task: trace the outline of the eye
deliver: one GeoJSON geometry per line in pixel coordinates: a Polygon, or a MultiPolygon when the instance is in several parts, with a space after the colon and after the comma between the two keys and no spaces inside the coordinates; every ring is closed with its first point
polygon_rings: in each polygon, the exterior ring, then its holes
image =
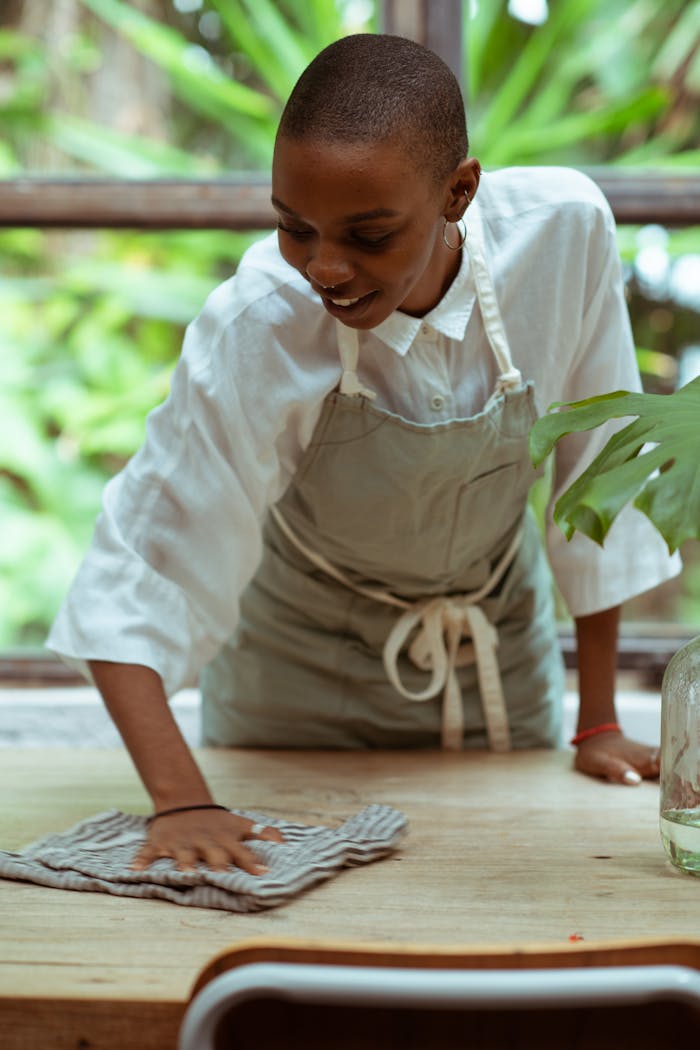
{"type": "Polygon", "coordinates": [[[297,240],[304,240],[312,236],[312,231],[300,229],[283,225],[281,222],[278,222],[277,227],[278,230],[297,240]]]}
{"type": "Polygon", "coordinates": [[[382,247],[388,243],[393,236],[393,232],[389,232],[375,235],[368,233],[354,233],[351,238],[355,243],[362,247],[370,249],[377,249],[382,247]]]}

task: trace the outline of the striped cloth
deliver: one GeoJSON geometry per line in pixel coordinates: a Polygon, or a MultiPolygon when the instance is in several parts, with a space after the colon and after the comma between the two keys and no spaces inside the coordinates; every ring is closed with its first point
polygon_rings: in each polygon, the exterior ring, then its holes
{"type": "Polygon", "coordinates": [[[143,871],[130,871],[130,863],[146,836],[146,818],[113,810],[87,818],[66,832],[48,835],[18,853],[0,851],[0,877],[31,882],[56,888],[102,892],[123,896],[164,899],[177,904],[242,912],[256,911],[281,905],[304,890],[332,877],[342,869],[381,859],[394,849],[407,830],[406,816],[389,806],[371,804],[336,828],[289,823],[255,811],[232,811],[257,823],[279,828],[285,837],[284,844],[255,839],[245,843],[270,870],[256,877],[232,866],[228,871],[219,872],[200,867],[193,871],[178,871],[170,859],[160,859],[143,871]]]}

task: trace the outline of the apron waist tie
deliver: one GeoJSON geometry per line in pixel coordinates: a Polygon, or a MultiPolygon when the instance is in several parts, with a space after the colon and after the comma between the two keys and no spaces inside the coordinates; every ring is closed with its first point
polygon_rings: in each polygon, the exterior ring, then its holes
{"type": "Polygon", "coordinates": [[[495,751],[508,751],[511,747],[507,714],[496,654],[498,642],[497,630],[489,621],[478,604],[498,583],[514,559],[522,538],[522,527],[518,530],[484,585],[476,591],[464,595],[439,597],[410,602],[380,588],[365,587],[354,582],[322,555],[305,544],[293,531],[277,508],[272,506],[270,513],[286,537],[313,564],[338,582],[359,594],[403,610],[386,639],[383,651],[383,660],[388,679],[403,697],[421,703],[443,691],[442,728],[442,747],[451,750],[461,750],[464,724],[462,700],[456,669],[475,662],[490,748],[495,751]],[[408,650],[409,659],[420,669],[431,671],[431,680],[424,690],[413,694],[405,688],[398,674],[397,659],[411,632],[420,627],[408,650]],[[464,636],[471,638],[471,642],[460,644],[464,636]]]}
{"type": "Polygon", "coordinates": [[[383,654],[384,664],[388,679],[401,695],[416,702],[427,701],[443,690],[442,747],[449,750],[462,750],[464,724],[462,700],[456,669],[475,663],[490,749],[501,752],[511,750],[507,715],[496,654],[498,639],[497,631],[480,608],[468,596],[460,597],[441,597],[417,604],[403,614],[394,625],[386,641],[383,654]],[[397,658],[409,635],[417,627],[421,627],[408,648],[409,659],[420,669],[432,672],[431,680],[424,690],[412,694],[403,684],[398,674],[397,658]],[[462,637],[471,637],[471,642],[461,645],[462,637]]]}

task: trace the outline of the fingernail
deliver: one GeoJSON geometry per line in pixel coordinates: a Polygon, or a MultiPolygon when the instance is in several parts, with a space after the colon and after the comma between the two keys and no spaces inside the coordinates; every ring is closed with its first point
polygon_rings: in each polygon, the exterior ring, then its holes
{"type": "Polygon", "coordinates": [[[628,784],[637,784],[641,783],[642,777],[635,771],[630,769],[625,771],[623,775],[623,781],[628,784]]]}
{"type": "Polygon", "coordinates": [[[255,865],[254,869],[256,874],[264,874],[269,872],[269,867],[262,865],[255,865]]]}

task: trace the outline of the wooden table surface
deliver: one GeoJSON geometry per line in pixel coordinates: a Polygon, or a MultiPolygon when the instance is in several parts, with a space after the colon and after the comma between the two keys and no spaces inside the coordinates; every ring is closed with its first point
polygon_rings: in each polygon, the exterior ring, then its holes
{"type": "MultiPolygon", "coordinates": [[[[634,789],[595,781],[571,771],[571,752],[527,752],[511,755],[397,752],[337,753],[212,750],[197,752],[219,802],[315,823],[337,823],[372,801],[393,805],[406,813],[411,829],[400,851],[381,862],[346,871],[284,907],[249,915],[183,907],[164,902],[56,890],[6,880],[0,881],[0,1045],[6,1050],[51,1046],[52,1050],[144,1050],[174,1046],[175,1033],[195,978],[209,960],[225,948],[257,938],[269,938],[466,948],[549,946],[575,951],[587,945],[657,939],[700,943],[700,879],[678,873],[666,859],[658,832],[658,785],[647,782],[634,789]]],[[[114,807],[131,812],[149,812],[147,798],[123,750],[3,750],[0,760],[0,849],[17,849],[47,832],[63,830],[86,816],[114,807]]]]}

